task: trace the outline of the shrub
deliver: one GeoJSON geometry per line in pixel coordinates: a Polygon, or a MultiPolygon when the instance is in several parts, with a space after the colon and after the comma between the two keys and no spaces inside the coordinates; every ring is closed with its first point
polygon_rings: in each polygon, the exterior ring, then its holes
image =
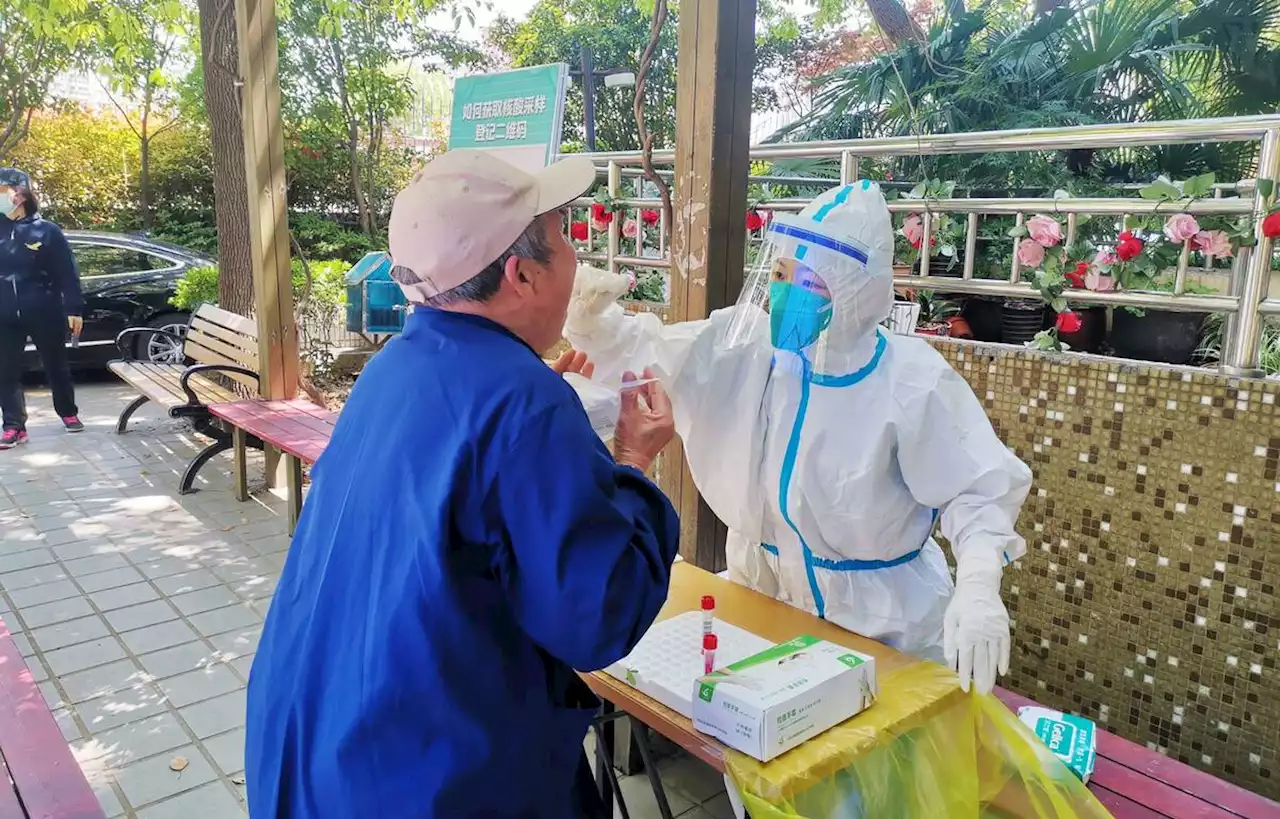
{"type": "MultiPolygon", "coordinates": [[[[217,267],[205,266],[190,269],[178,280],[174,295],[169,302],[183,311],[192,311],[202,304],[217,304],[219,279],[217,267]]],[[[310,261],[313,283],[309,299],[315,306],[333,309],[346,304],[344,275],[351,265],[342,260],[310,261]]],[[[306,278],[300,259],[293,259],[292,264],[292,280],[295,302],[300,301],[305,292],[306,278]]]]}

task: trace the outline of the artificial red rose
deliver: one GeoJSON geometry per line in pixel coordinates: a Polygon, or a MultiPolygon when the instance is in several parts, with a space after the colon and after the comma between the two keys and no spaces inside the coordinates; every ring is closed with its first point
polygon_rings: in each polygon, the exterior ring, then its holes
{"type": "Polygon", "coordinates": [[[580,241],[586,241],[589,237],[589,230],[586,221],[576,221],[571,223],[570,228],[570,235],[573,240],[580,241]]]}
{"type": "Polygon", "coordinates": [[[658,211],[645,209],[640,212],[641,220],[647,225],[651,226],[657,224],[660,219],[660,215],[658,211]]]}
{"type": "Polygon", "coordinates": [[[1079,314],[1071,311],[1067,311],[1058,314],[1056,318],[1056,327],[1059,332],[1065,334],[1072,334],[1080,331],[1083,325],[1083,321],[1079,314]]]}
{"type": "Polygon", "coordinates": [[[1274,239],[1280,237],[1280,209],[1266,216],[1262,223],[1262,230],[1265,237],[1274,239]]]}
{"type": "Polygon", "coordinates": [[[607,210],[604,204],[596,202],[592,204],[591,208],[592,212],[592,217],[595,221],[606,224],[610,223],[613,218],[613,214],[607,210]]]}
{"type": "Polygon", "coordinates": [[[1118,238],[1118,242],[1115,251],[1117,256],[1123,261],[1129,261],[1141,254],[1145,246],[1144,242],[1131,232],[1127,231],[1120,234],[1118,238]]]}
{"type": "Polygon", "coordinates": [[[749,231],[757,231],[764,227],[765,223],[765,219],[758,211],[752,210],[747,213],[746,218],[746,229],[749,231]]]}
{"type": "Polygon", "coordinates": [[[1086,278],[1089,272],[1089,263],[1082,262],[1077,264],[1075,269],[1064,274],[1071,287],[1075,289],[1084,289],[1086,286],[1086,278]]]}

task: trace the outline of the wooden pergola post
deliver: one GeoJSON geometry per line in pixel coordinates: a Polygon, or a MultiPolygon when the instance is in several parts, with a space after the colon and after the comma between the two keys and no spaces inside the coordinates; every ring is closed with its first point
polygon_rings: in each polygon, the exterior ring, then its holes
{"type": "Polygon", "coordinates": [[[234,0],[241,86],[242,126],[244,138],[244,170],[247,186],[255,313],[259,331],[260,394],[268,398],[292,398],[297,390],[299,370],[299,344],[294,315],[291,266],[278,63],[276,0],[234,0]]]}
{"type": "MultiPolygon", "coordinates": [[[[752,78],[754,73],[756,0],[684,0],[679,9],[674,217],[671,260],[670,321],[698,320],[736,301],[744,278],[752,78]]],[[[663,487],[676,504],[682,521],[682,557],[700,567],[717,572],[724,568],[724,528],[701,500],[678,445],[666,453],[662,469],[663,487]]]]}

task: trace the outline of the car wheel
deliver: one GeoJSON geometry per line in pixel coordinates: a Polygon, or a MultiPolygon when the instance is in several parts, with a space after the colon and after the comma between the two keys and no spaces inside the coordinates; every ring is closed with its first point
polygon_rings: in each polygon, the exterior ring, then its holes
{"type": "MultiPolygon", "coordinates": [[[[182,344],[169,336],[160,334],[139,334],[136,343],[135,356],[138,360],[147,361],[152,363],[181,364],[185,362],[182,350],[182,344]]],[[[158,315],[148,322],[147,326],[183,337],[187,329],[189,316],[178,313],[158,315]]]]}

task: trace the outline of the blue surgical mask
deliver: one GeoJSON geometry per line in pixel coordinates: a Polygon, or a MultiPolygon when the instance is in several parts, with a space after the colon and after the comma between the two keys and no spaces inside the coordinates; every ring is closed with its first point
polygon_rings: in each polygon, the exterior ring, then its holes
{"type": "Polygon", "coordinates": [[[798,352],[807,348],[816,342],[823,331],[830,325],[833,312],[831,298],[788,282],[773,282],[770,287],[770,301],[769,305],[772,345],[779,349],[798,352]]]}
{"type": "Polygon", "coordinates": [[[4,194],[0,194],[0,215],[11,220],[20,208],[22,203],[20,201],[13,199],[11,195],[4,194]]]}

